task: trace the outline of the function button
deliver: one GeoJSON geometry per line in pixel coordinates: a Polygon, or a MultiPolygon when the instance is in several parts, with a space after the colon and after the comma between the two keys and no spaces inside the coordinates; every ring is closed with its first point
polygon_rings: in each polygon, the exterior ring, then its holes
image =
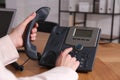
{"type": "Polygon", "coordinates": [[[80,61],[85,61],[85,59],[83,58],[81,58],[80,61]]]}
{"type": "Polygon", "coordinates": [[[75,58],[78,58],[76,57],[78,56],[74,55],[75,58]]]}
{"type": "Polygon", "coordinates": [[[85,63],[82,61],[80,61],[80,64],[83,65],[85,63]]]}
{"type": "Polygon", "coordinates": [[[84,66],[80,64],[79,67],[82,68],[84,66]]]}
{"type": "Polygon", "coordinates": [[[81,44],[77,44],[75,47],[75,50],[80,51],[84,48],[83,47],[81,44]]]}
{"type": "Polygon", "coordinates": [[[74,53],[76,54],[80,53],[79,52],[75,50],[74,53]]]}

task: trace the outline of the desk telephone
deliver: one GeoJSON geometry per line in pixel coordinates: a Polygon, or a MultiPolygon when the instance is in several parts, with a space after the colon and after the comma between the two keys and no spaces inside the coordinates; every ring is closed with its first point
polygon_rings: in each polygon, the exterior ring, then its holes
{"type": "MultiPolygon", "coordinates": [[[[87,72],[92,71],[92,69],[96,52],[97,47],[99,39],[100,31],[100,29],[99,28],[83,27],[63,27],[55,26],[52,31],[50,35],[47,43],[43,53],[40,58],[39,63],[42,67],[43,66],[51,68],[55,66],[55,63],[57,58],[60,54],[60,52],[69,47],[73,47],[73,51],[69,53],[72,56],[76,57],[80,62],[80,64],[77,70],[79,72],[87,72]]],[[[36,51],[35,47],[32,43],[31,44],[29,39],[30,33],[30,32],[32,28],[36,21],[40,20],[43,21],[45,20],[48,14],[50,9],[46,7],[42,7],[44,8],[40,8],[37,12],[37,15],[35,19],[29,24],[26,33],[25,42],[25,50],[28,56],[33,59],[38,59],[37,51],[36,51]]]]}
{"type": "Polygon", "coordinates": [[[51,33],[51,34],[49,38],[43,53],[41,58],[39,62],[40,64],[41,65],[49,67],[54,67],[55,65],[56,60],[57,58],[60,54],[60,52],[67,48],[72,47],[73,47],[73,51],[69,53],[72,57],[76,57],[79,62],[80,60],[80,64],[77,70],[79,72],[87,72],[92,70],[92,68],[95,56],[98,43],[100,33],[100,29],[96,28],[84,27],[55,27],[51,33]]]}

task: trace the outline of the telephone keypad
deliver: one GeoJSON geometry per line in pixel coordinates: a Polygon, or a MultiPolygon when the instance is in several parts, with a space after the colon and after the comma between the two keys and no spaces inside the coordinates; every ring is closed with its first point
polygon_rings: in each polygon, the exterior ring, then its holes
{"type": "Polygon", "coordinates": [[[86,68],[87,66],[87,61],[88,57],[87,53],[85,53],[82,49],[84,48],[80,49],[81,47],[81,45],[78,45],[76,46],[72,49],[74,50],[69,53],[72,57],[76,57],[79,62],[80,60],[80,65],[78,66],[82,69],[86,68]]]}

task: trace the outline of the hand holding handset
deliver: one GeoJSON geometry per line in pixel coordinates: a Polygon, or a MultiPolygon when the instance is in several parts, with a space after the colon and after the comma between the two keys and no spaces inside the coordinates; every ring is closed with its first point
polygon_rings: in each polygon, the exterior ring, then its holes
{"type": "Polygon", "coordinates": [[[30,40],[30,34],[32,29],[37,21],[41,21],[41,22],[45,21],[45,20],[47,17],[49,13],[50,9],[49,7],[41,7],[43,8],[39,8],[36,12],[36,17],[28,24],[26,28],[25,35],[24,43],[25,51],[28,57],[32,59],[38,59],[38,57],[37,53],[36,46],[33,45],[30,40]]]}

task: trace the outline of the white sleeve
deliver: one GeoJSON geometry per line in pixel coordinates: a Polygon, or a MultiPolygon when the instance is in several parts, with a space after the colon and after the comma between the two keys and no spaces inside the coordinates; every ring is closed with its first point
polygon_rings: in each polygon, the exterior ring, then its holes
{"type": "Polygon", "coordinates": [[[18,78],[12,73],[8,70],[7,70],[3,64],[2,65],[0,61],[0,80],[78,80],[78,74],[73,70],[69,68],[65,67],[57,67],[45,72],[44,73],[29,77],[26,77],[18,78]]]}
{"type": "Polygon", "coordinates": [[[19,78],[19,80],[78,80],[78,75],[75,71],[70,68],[61,66],[62,67],[56,67],[52,69],[41,74],[36,75],[36,76],[28,77],[24,78],[26,77],[22,78],[19,78]]]}
{"type": "Polygon", "coordinates": [[[17,78],[16,78],[14,74],[13,74],[8,70],[5,68],[5,65],[9,64],[15,61],[16,61],[19,56],[17,51],[11,40],[8,35],[0,39],[0,80],[78,80],[78,75],[75,71],[70,68],[61,66],[62,67],[56,67],[48,71],[44,72],[44,73],[29,77],[17,78]]]}
{"type": "Polygon", "coordinates": [[[0,39],[0,61],[3,65],[7,65],[11,63],[16,61],[19,57],[19,55],[13,43],[8,35],[5,36],[1,38],[0,39]]]}

